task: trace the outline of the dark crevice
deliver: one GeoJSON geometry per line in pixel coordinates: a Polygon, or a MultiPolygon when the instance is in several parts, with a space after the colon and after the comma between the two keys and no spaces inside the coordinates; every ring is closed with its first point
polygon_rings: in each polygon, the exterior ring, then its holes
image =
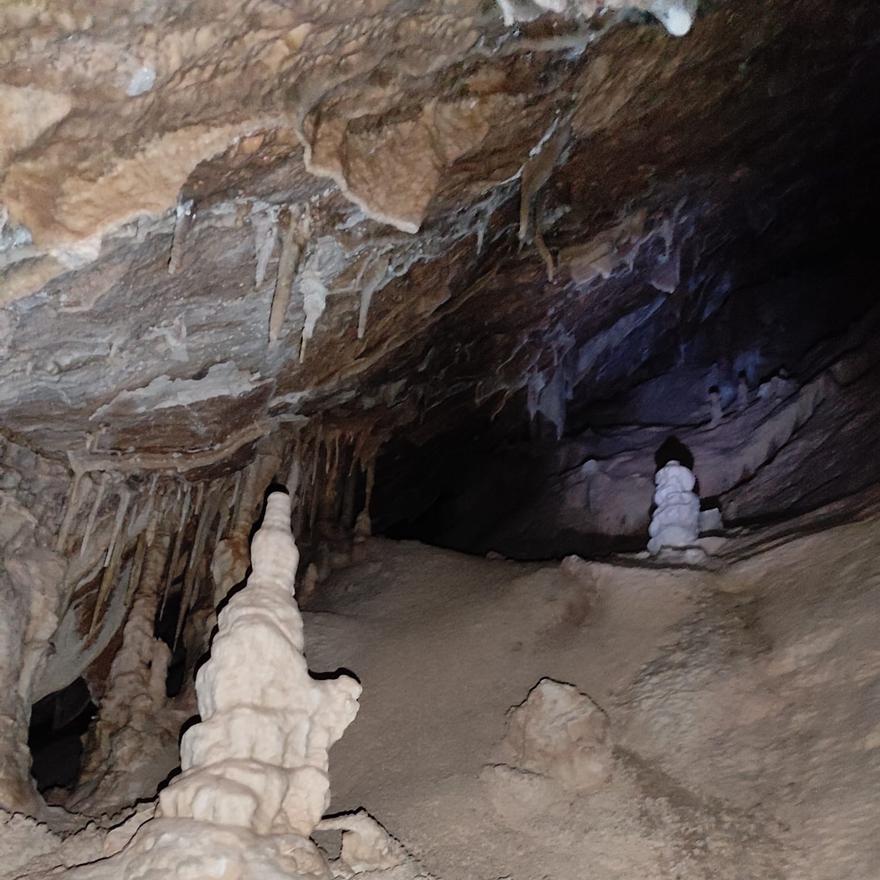
{"type": "Polygon", "coordinates": [[[52,788],[72,789],[78,780],[83,752],[81,737],[85,734],[97,712],[97,707],[92,701],[86,682],[81,676],[64,689],[48,695],[32,706],[28,743],[33,759],[31,771],[40,792],[52,788]]]}

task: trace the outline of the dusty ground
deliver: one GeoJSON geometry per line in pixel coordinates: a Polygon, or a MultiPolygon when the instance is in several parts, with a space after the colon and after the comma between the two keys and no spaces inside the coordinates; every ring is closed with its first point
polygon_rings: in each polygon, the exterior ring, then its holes
{"type": "Polygon", "coordinates": [[[337,576],[306,623],[313,669],[350,668],[365,684],[360,716],[331,754],[334,811],[364,806],[407,844],[433,873],[448,880],[602,880],[614,878],[876,880],[880,867],[875,798],[880,786],[880,651],[875,638],[880,594],[879,519],[804,536],[715,572],[636,568],[593,563],[574,572],[557,565],[527,565],[477,559],[409,543],[373,542],[369,560],[337,576]],[[490,785],[485,771],[503,734],[505,714],[543,675],[570,682],[593,697],[609,714],[617,750],[613,781],[595,795],[550,803],[529,791],[500,791],[490,785]]]}

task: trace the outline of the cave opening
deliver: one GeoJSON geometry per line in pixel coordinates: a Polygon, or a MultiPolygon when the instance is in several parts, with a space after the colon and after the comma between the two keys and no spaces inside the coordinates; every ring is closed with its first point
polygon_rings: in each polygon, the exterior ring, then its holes
{"type": "Polygon", "coordinates": [[[63,690],[45,696],[32,707],[28,738],[28,747],[32,756],[31,773],[40,792],[45,794],[51,789],[72,790],[77,783],[82,759],[82,739],[96,715],[97,709],[84,679],[79,677],[63,690]]]}
{"type": "Polygon", "coordinates": [[[170,652],[166,680],[166,696],[172,698],[178,695],[183,687],[189,671],[187,653],[185,642],[178,637],[178,623],[183,601],[183,584],[170,585],[165,603],[158,609],[156,617],[154,635],[166,645],[170,652]]]}

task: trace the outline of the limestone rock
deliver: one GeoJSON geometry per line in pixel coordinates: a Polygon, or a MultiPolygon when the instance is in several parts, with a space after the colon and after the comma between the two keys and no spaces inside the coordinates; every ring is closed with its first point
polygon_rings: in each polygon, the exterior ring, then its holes
{"type": "Polygon", "coordinates": [[[322,831],[342,831],[340,856],[330,863],[334,878],[345,880],[349,878],[361,878],[365,880],[374,877],[386,880],[428,880],[429,876],[403,846],[387,832],[385,828],[363,809],[353,813],[327,818],[317,828],[322,831]]]}
{"type": "Polygon", "coordinates": [[[147,823],[117,857],[77,869],[73,875],[81,880],[176,877],[180,880],[201,880],[213,876],[239,880],[300,877],[330,878],[328,862],[309,838],[329,803],[328,750],[356,716],[361,685],[349,676],[320,680],[310,678],[303,653],[303,623],[292,594],[299,555],[290,530],[290,496],[278,492],[270,494],[263,522],[252,543],[252,572],[245,587],[221,611],[209,661],[200,669],[196,683],[201,721],[186,732],[181,743],[182,772],[160,795],[157,819],[147,823]]]}
{"type": "Polygon", "coordinates": [[[510,767],[552,779],[568,790],[575,792],[591,792],[609,780],[612,774],[613,760],[608,717],[590,698],[571,685],[544,677],[531,691],[526,700],[509,713],[507,731],[501,745],[501,756],[510,767]]]}

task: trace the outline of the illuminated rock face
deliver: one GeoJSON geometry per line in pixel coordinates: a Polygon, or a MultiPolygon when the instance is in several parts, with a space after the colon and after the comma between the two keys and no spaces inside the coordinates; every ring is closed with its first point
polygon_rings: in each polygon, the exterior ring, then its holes
{"type": "Polygon", "coordinates": [[[650,539],[648,545],[649,552],[656,555],[664,548],[683,548],[694,544],[699,534],[699,498],[693,491],[696,481],[693,472],[676,461],[670,461],[656,473],[654,500],[656,506],[649,529],[650,539]]]}

